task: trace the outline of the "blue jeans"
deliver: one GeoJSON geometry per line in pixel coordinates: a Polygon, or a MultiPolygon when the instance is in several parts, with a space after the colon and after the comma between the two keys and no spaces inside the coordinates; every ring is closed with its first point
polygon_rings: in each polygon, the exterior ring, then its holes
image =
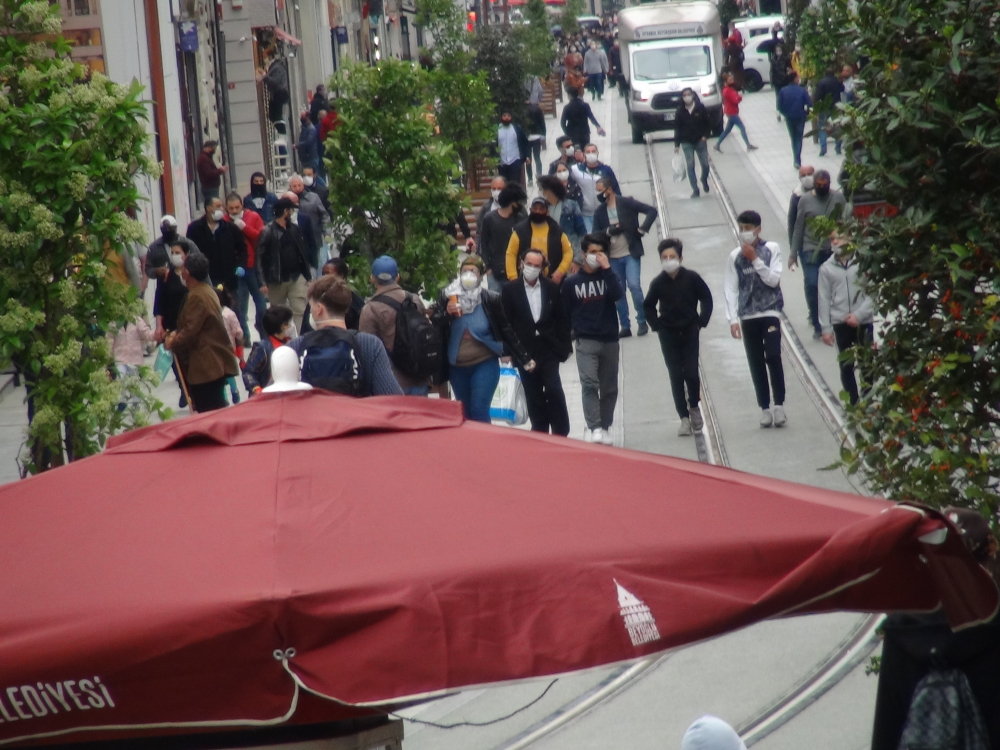
{"type": "MultiPolygon", "coordinates": [[[[647,323],[643,309],[643,294],[641,286],[641,260],[630,255],[622,258],[609,258],[612,267],[624,289],[626,287],[631,294],[636,313],[637,322],[640,327],[647,323]]],[[[629,308],[626,296],[624,296],[616,302],[616,306],[622,329],[630,330],[629,308]]]]}
{"type": "Polygon", "coordinates": [[[818,318],[818,279],[819,269],[823,261],[817,262],[811,262],[802,256],[801,261],[803,275],[805,296],[806,298],[810,321],[815,331],[820,331],[821,327],[818,318]]]}
{"type": "Polygon", "coordinates": [[[591,233],[593,230],[594,216],[592,215],[588,216],[583,214],[583,219],[587,233],[591,233]]]}
{"type": "MultiPolygon", "coordinates": [[[[818,116],[819,139],[820,149],[820,156],[825,155],[827,151],[827,144],[828,136],[826,130],[826,126],[831,116],[827,113],[823,113],[818,116]]],[[[840,139],[835,139],[835,151],[838,155],[841,153],[842,143],[840,139]]]]}
{"type": "Polygon", "coordinates": [[[727,123],[725,128],[718,140],[716,144],[716,148],[719,148],[728,135],[730,134],[734,127],[738,128],[744,141],[745,145],[750,146],[744,125],[738,114],[727,117],[727,123]]]}
{"type": "Polygon", "coordinates": [[[410,396],[425,397],[429,394],[429,386],[425,384],[416,386],[402,388],[404,395],[410,396]]]}
{"type": "Polygon", "coordinates": [[[695,155],[696,153],[701,166],[701,183],[707,186],[709,171],[709,163],[707,146],[707,142],[703,140],[699,140],[696,144],[684,143],[680,143],[686,160],[688,177],[691,187],[694,192],[699,192],[699,185],[696,177],[695,162],[695,155]]]}
{"type": "Polygon", "coordinates": [[[598,73],[596,74],[588,74],[588,87],[599,100],[603,96],[604,90],[604,73],[598,73]]]}
{"type": "Polygon", "coordinates": [[[246,269],[245,275],[239,279],[237,291],[237,300],[240,313],[240,319],[244,334],[244,345],[248,347],[251,345],[250,333],[248,325],[248,308],[250,296],[254,299],[255,309],[255,327],[262,337],[264,336],[262,325],[262,316],[268,305],[267,297],[260,290],[260,283],[256,269],[246,269]]]}
{"type": "Polygon", "coordinates": [[[463,404],[466,418],[475,421],[490,423],[490,408],[495,390],[499,382],[500,373],[499,358],[491,358],[481,363],[468,367],[451,366],[449,372],[449,380],[456,399],[463,404]]]}
{"type": "Polygon", "coordinates": [[[798,168],[801,164],[801,156],[802,146],[805,124],[805,118],[786,118],[786,126],[790,136],[792,148],[794,165],[798,168]]]}

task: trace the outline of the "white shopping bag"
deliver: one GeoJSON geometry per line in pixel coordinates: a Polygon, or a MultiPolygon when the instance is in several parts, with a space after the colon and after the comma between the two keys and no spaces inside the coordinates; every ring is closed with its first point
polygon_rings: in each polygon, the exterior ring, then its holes
{"type": "Polygon", "coordinates": [[[525,424],[527,420],[527,405],[523,386],[517,369],[509,365],[502,365],[500,371],[500,378],[491,403],[490,414],[491,420],[501,421],[517,426],[525,424]]]}
{"type": "Polygon", "coordinates": [[[686,159],[682,154],[678,153],[672,157],[672,164],[673,178],[674,182],[682,182],[686,177],[686,159]]]}

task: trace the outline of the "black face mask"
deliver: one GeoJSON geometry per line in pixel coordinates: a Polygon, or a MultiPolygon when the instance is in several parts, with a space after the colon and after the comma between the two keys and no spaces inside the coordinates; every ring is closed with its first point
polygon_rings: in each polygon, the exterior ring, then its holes
{"type": "Polygon", "coordinates": [[[172,227],[161,227],[161,234],[167,241],[171,241],[177,237],[177,232],[176,228],[172,227]]]}
{"type": "Polygon", "coordinates": [[[606,204],[607,200],[607,196],[604,193],[600,193],[602,194],[597,195],[597,200],[602,204],[606,204]]]}
{"type": "Polygon", "coordinates": [[[530,218],[531,222],[537,224],[542,224],[546,222],[547,217],[545,214],[531,213],[530,218]]]}
{"type": "Polygon", "coordinates": [[[513,213],[519,213],[521,209],[521,208],[520,204],[513,203],[509,206],[513,213]]]}
{"type": "Polygon", "coordinates": [[[830,190],[830,186],[817,186],[814,188],[817,196],[823,198],[829,194],[830,190]]]}
{"type": "Polygon", "coordinates": [[[251,195],[258,197],[266,197],[266,184],[259,184],[251,183],[251,195]]]}

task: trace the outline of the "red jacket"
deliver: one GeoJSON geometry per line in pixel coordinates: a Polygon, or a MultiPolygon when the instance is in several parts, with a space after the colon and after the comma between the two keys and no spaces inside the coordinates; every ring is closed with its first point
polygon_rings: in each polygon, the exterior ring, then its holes
{"type": "Polygon", "coordinates": [[[735,116],[739,114],[739,105],[742,100],[742,96],[734,87],[727,85],[724,89],[722,94],[723,102],[723,110],[725,115],[730,116],[735,116]]]}
{"type": "MultiPolygon", "coordinates": [[[[256,252],[257,241],[264,228],[264,224],[262,219],[256,212],[245,208],[242,219],[245,225],[241,230],[247,242],[247,268],[255,268],[256,252]]],[[[226,214],[225,218],[232,222],[232,217],[226,214]]]]}

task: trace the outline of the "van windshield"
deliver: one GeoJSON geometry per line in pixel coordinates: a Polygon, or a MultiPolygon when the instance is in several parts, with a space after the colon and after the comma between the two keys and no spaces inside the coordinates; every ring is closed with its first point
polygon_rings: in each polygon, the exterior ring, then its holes
{"type": "Polygon", "coordinates": [[[690,78],[706,76],[711,73],[710,47],[706,46],[683,46],[635,51],[632,57],[635,80],[655,81],[678,78],[690,78]]]}

